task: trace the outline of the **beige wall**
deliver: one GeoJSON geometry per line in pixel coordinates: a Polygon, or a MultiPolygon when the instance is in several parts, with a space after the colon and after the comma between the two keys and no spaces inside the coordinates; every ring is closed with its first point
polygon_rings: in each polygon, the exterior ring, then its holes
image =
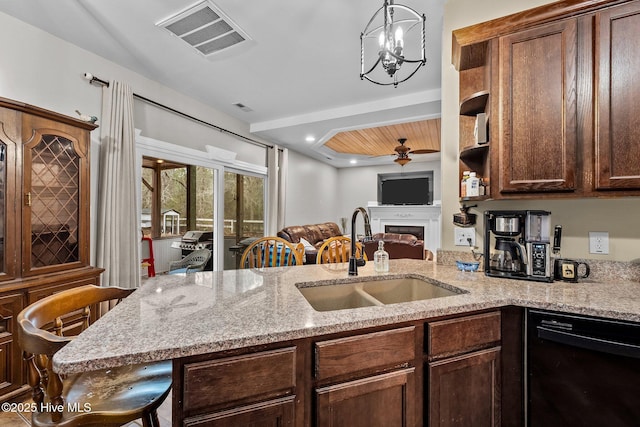
{"type": "MultiPolygon", "coordinates": [[[[489,201],[481,203],[473,212],[478,214],[488,209],[545,209],[552,212],[552,223],[563,225],[563,236],[562,255],[566,257],[618,260],[627,261],[640,259],[640,198],[616,199],[542,200],[521,202],[514,201],[506,202],[489,201]],[[597,255],[589,254],[588,245],[588,231],[608,231],[610,236],[610,255],[597,255]]],[[[458,74],[451,64],[451,34],[452,30],[549,3],[549,1],[517,0],[498,0],[488,1],[466,0],[450,0],[445,4],[444,21],[442,74],[442,180],[443,222],[442,239],[443,249],[454,250],[462,249],[453,245],[453,232],[452,215],[459,211],[458,192],[458,80],[458,74]]],[[[477,245],[481,245],[483,229],[479,223],[476,228],[478,234],[477,245]]]]}

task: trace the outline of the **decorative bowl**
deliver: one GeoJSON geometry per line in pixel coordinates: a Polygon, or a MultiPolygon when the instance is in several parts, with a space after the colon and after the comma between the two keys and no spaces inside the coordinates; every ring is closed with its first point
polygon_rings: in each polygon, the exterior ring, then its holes
{"type": "Polygon", "coordinates": [[[472,262],[456,261],[456,265],[459,270],[462,271],[469,271],[473,272],[478,270],[480,262],[472,262]]]}

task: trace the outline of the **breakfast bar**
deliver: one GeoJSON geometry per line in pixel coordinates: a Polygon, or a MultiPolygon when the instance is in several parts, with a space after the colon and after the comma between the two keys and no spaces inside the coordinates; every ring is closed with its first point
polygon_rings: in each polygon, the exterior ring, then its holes
{"type": "MultiPolygon", "coordinates": [[[[140,288],[100,319],[54,356],[54,369],[61,373],[73,373],[159,360],[174,359],[174,426],[190,420],[194,425],[227,413],[229,405],[219,401],[209,402],[209,408],[193,404],[193,396],[184,392],[185,382],[197,377],[208,378],[206,366],[215,371],[217,359],[224,360],[225,372],[235,365],[251,370],[248,356],[259,354],[272,365],[274,361],[295,370],[289,384],[263,393],[268,402],[278,402],[280,408],[300,408],[292,415],[296,425],[308,425],[315,404],[318,415],[326,392],[333,396],[335,383],[349,383],[351,373],[338,369],[324,378],[318,367],[325,356],[356,340],[349,364],[363,362],[361,353],[381,347],[407,345],[406,359],[391,360],[383,367],[370,366],[372,373],[386,375],[402,372],[406,381],[402,389],[415,397],[427,393],[427,387],[417,384],[424,375],[422,361],[439,359],[422,351],[430,347],[438,329],[431,325],[447,328],[452,318],[461,319],[482,337],[495,322],[497,334],[486,339],[493,349],[500,349],[500,330],[508,326],[504,316],[500,325],[500,310],[506,307],[525,307],[635,322],[640,322],[640,288],[636,282],[563,282],[545,283],[486,277],[483,273],[459,271],[454,267],[417,260],[391,260],[389,273],[375,273],[372,262],[359,269],[359,277],[348,277],[346,264],[316,265],[161,276],[144,282],[140,288]],[[415,278],[454,292],[449,296],[398,303],[316,312],[298,288],[331,285],[347,285],[362,281],[372,282],[395,278],[415,278]]],[[[411,413],[414,421],[423,416],[423,410],[409,407],[411,413]]],[[[241,396],[236,403],[246,409],[265,400],[244,405],[246,396],[241,396]]],[[[250,381],[252,377],[239,374],[237,382],[250,381]]],[[[204,387],[207,395],[222,391],[204,387]]],[[[503,353],[508,346],[503,340],[503,353]]],[[[359,373],[356,381],[364,381],[359,373]]]]}

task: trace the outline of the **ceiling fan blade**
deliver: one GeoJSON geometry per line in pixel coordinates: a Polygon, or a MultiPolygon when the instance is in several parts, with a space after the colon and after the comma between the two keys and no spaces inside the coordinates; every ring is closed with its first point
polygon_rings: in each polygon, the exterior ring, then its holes
{"type": "Polygon", "coordinates": [[[410,151],[411,154],[426,154],[438,152],[440,150],[430,149],[418,149],[416,150],[410,151]]]}

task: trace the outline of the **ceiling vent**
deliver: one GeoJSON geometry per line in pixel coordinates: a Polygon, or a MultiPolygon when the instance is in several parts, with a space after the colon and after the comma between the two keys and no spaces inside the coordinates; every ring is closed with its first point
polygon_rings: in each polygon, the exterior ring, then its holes
{"type": "Polygon", "coordinates": [[[249,107],[243,104],[238,102],[238,103],[232,104],[241,110],[245,112],[250,112],[254,111],[249,107]]]}
{"type": "Polygon", "coordinates": [[[204,1],[189,8],[156,24],[157,26],[165,28],[173,34],[187,43],[206,57],[210,56],[252,39],[215,5],[210,1],[204,1]]]}

